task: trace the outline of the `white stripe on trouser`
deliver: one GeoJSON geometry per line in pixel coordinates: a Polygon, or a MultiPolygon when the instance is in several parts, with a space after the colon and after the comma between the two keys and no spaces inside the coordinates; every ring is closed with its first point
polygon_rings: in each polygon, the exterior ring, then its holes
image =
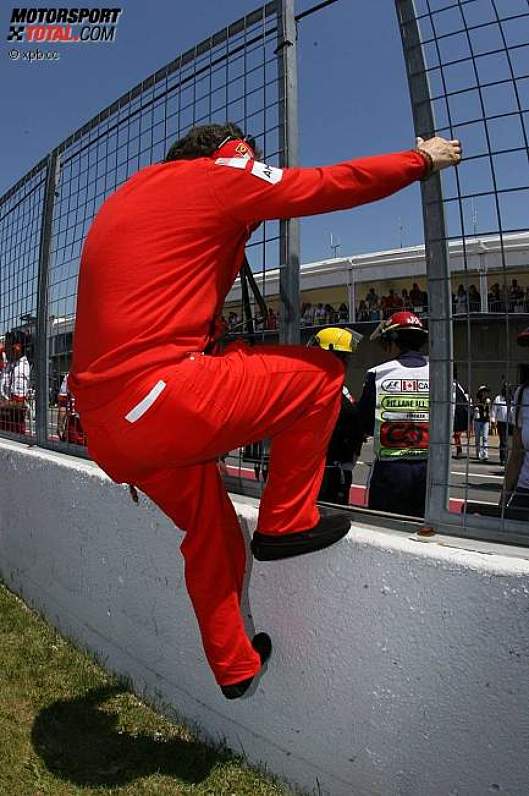
{"type": "Polygon", "coordinates": [[[128,422],[133,423],[140,419],[147,410],[152,406],[166,386],[166,382],[160,379],[143,399],[129,411],[125,418],[128,422]]]}

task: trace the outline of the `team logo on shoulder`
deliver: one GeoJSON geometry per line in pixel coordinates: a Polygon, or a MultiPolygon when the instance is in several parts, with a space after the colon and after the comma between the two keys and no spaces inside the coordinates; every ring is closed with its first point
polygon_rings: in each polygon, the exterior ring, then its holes
{"type": "Polygon", "coordinates": [[[283,169],[271,166],[258,161],[254,161],[251,171],[253,175],[272,184],[275,184],[282,180],[283,173],[283,169]]]}
{"type": "Polygon", "coordinates": [[[235,151],[235,152],[244,157],[247,159],[251,159],[250,152],[248,145],[242,142],[236,146],[235,151]]]}
{"type": "Polygon", "coordinates": [[[242,157],[230,158],[220,157],[215,160],[215,165],[221,165],[239,169],[245,169],[248,159],[242,157]]]}

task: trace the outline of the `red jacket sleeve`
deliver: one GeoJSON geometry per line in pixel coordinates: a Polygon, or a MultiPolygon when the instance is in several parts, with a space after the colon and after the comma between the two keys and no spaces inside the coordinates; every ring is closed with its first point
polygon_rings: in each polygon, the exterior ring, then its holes
{"type": "Polygon", "coordinates": [[[242,167],[240,159],[220,158],[211,163],[211,187],[219,205],[234,221],[250,225],[266,220],[299,217],[346,209],[386,197],[421,178],[427,167],[424,158],[414,150],[399,153],[370,157],[348,161],[334,165],[314,168],[291,168],[279,169],[254,161],[245,161],[242,167]]]}

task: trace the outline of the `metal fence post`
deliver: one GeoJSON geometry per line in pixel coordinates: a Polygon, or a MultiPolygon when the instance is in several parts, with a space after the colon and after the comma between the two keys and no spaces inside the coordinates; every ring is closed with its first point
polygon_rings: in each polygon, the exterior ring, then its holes
{"type": "MultiPolygon", "coordinates": [[[[294,0],[281,0],[280,31],[278,50],[280,83],[284,96],[280,106],[281,148],[281,166],[289,167],[298,165],[298,91],[297,68],[297,36],[294,6],[294,0]]],[[[300,285],[300,245],[299,222],[296,218],[280,221],[280,317],[279,338],[281,343],[292,344],[300,344],[300,309],[299,305],[300,285]]]]}
{"type": "MultiPolygon", "coordinates": [[[[450,470],[450,443],[452,432],[452,367],[453,353],[451,289],[449,277],[449,256],[447,244],[441,181],[439,175],[435,175],[421,185],[429,300],[430,384],[430,439],[426,512],[426,520],[433,523],[447,507],[450,470]]],[[[416,134],[422,137],[429,137],[435,134],[435,123],[413,0],[396,0],[396,9],[400,25],[416,134]]]]}
{"type": "Polygon", "coordinates": [[[55,149],[48,157],[46,183],[43,202],[43,214],[39,247],[38,285],[37,290],[36,356],[36,432],[37,444],[46,445],[48,432],[48,417],[49,399],[48,390],[49,375],[48,371],[49,361],[48,349],[49,345],[48,310],[48,281],[54,202],[60,162],[58,153],[55,149]]]}

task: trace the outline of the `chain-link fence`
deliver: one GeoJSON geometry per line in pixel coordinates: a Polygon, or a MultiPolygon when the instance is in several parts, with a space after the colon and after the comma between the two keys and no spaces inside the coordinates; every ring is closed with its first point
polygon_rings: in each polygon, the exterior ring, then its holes
{"type": "MultiPolygon", "coordinates": [[[[425,318],[430,330],[431,410],[427,520],[438,529],[481,536],[527,540],[508,507],[502,466],[513,447],[516,405],[527,357],[515,340],[529,322],[529,286],[522,277],[528,270],[523,239],[527,229],[529,90],[529,13],[526,0],[396,0],[417,135],[438,134],[464,141],[464,164],[423,184],[427,285],[410,282],[409,307],[425,318]],[[462,431],[453,433],[461,407],[466,416],[462,431]],[[490,413],[488,430],[478,417],[480,412],[490,413]],[[466,397],[456,407],[457,383],[466,397]],[[490,398],[477,397],[485,381],[490,398]],[[485,440],[493,425],[498,434],[485,440]]],[[[137,170],[162,159],[169,145],[196,123],[234,121],[253,137],[270,165],[291,165],[297,162],[297,24],[306,16],[337,1],[327,0],[295,16],[293,0],[266,4],[192,48],[139,84],[68,138],[0,199],[0,335],[11,363],[10,346],[17,342],[26,363],[4,368],[3,385],[10,369],[11,400],[0,415],[0,433],[73,453],[83,451],[84,437],[65,378],[70,367],[79,259],[85,234],[102,201],[137,170]]],[[[259,305],[247,281],[234,289],[226,317],[235,333],[252,331],[253,337],[295,342],[312,334],[318,311],[322,322],[371,329],[374,312],[387,317],[391,307],[360,307],[352,262],[344,269],[343,304],[314,306],[300,319],[299,240],[297,221],[263,223],[248,243],[247,254],[255,282],[265,295],[268,277],[274,280],[277,313],[259,305]]],[[[266,444],[231,452],[226,461],[231,487],[259,493],[267,462],[266,444]]]]}
{"type": "Polygon", "coordinates": [[[529,320],[524,293],[516,277],[529,267],[519,247],[520,234],[527,231],[529,187],[529,10],[526,0],[478,0],[453,2],[421,1],[397,3],[402,32],[417,135],[439,134],[464,141],[465,155],[462,165],[423,186],[423,195],[429,290],[430,368],[432,383],[428,518],[435,527],[469,534],[526,541],[523,526],[515,521],[516,513],[510,494],[518,484],[523,494],[524,463],[522,445],[520,401],[525,402],[523,391],[515,389],[527,379],[521,366],[528,363],[527,351],[516,342],[529,320]],[[457,287],[452,283],[447,246],[458,247],[457,287]],[[472,500],[472,490],[478,483],[489,491],[490,499],[472,500]],[[522,465],[505,477],[504,468],[509,452],[522,465]],[[490,437],[491,430],[498,429],[498,437],[490,437]],[[458,427],[460,413],[466,416],[458,427]]]}
{"type": "Polygon", "coordinates": [[[5,194],[0,204],[0,244],[1,258],[0,281],[0,326],[3,351],[0,365],[2,404],[0,408],[0,428],[3,434],[14,435],[27,435],[30,439],[35,439],[35,395],[34,382],[31,378],[31,365],[34,361],[35,326],[37,317],[37,304],[39,263],[42,233],[42,210],[46,184],[47,164],[44,160],[36,166],[16,185],[5,194]]]}
{"type": "MultiPolygon", "coordinates": [[[[77,281],[82,244],[92,220],[103,201],[137,170],[163,159],[169,146],[193,125],[230,120],[252,135],[269,164],[283,166],[292,162],[293,140],[297,132],[288,115],[288,101],[293,92],[286,84],[286,27],[294,25],[292,3],[270,2],[209,37],[134,87],[64,141],[0,200],[1,279],[0,338],[12,332],[25,335],[27,365],[18,360],[15,376],[29,373],[29,383],[8,391],[21,405],[4,411],[1,432],[25,438],[38,436],[39,444],[66,449],[83,441],[66,377],[70,366],[75,315],[77,281]]],[[[263,293],[267,269],[298,255],[292,242],[292,224],[271,220],[261,225],[247,246],[247,257],[258,285],[263,293]]],[[[291,335],[292,319],[284,318],[285,337],[291,335]]]]}

